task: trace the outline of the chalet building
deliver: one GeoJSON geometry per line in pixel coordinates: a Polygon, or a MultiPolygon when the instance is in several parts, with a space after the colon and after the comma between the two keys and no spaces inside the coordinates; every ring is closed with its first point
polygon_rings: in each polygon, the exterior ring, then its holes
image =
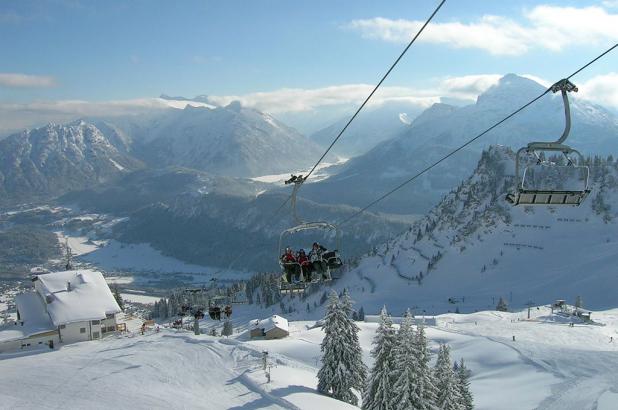
{"type": "Polygon", "coordinates": [[[276,315],[270,317],[261,321],[257,319],[252,321],[249,323],[250,331],[250,338],[279,339],[289,336],[289,328],[287,319],[276,315]]]}
{"type": "Polygon", "coordinates": [[[116,316],[121,310],[101,273],[90,270],[72,270],[38,275],[33,277],[34,291],[16,295],[17,319],[15,323],[0,327],[0,353],[46,345],[52,348],[58,345],[99,339],[116,331],[116,316]]]}

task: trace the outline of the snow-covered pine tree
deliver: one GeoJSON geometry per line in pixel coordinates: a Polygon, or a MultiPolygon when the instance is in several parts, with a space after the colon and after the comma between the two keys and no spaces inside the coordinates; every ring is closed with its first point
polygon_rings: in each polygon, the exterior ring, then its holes
{"type": "Polygon", "coordinates": [[[114,284],[113,287],[113,295],[118,305],[123,312],[125,308],[124,304],[124,301],[121,295],[120,294],[117,284],[114,284]]]}
{"type": "Polygon", "coordinates": [[[395,350],[394,351],[394,367],[391,373],[394,381],[393,389],[394,393],[391,403],[391,408],[395,410],[406,410],[419,408],[421,399],[418,397],[416,388],[418,372],[418,352],[416,349],[415,340],[416,336],[413,326],[413,316],[408,308],[397,334],[395,350]]]}
{"type": "Polygon", "coordinates": [[[383,308],[380,315],[380,323],[373,341],[374,348],[372,349],[371,354],[374,359],[374,364],[371,370],[366,388],[363,395],[363,400],[362,409],[367,410],[388,410],[392,408],[391,406],[394,394],[393,386],[394,382],[392,372],[394,365],[394,349],[396,345],[396,334],[392,325],[392,321],[385,307],[383,308]]]}
{"type": "Polygon", "coordinates": [[[345,317],[346,340],[349,344],[348,350],[349,348],[350,359],[349,364],[353,377],[352,383],[354,388],[361,392],[364,386],[367,376],[367,369],[362,359],[362,350],[358,336],[360,329],[352,319],[351,315],[353,311],[353,306],[354,302],[345,288],[343,294],[340,300],[341,308],[345,317]]]}
{"type": "Polygon", "coordinates": [[[583,308],[583,301],[582,297],[578,295],[576,298],[575,303],[575,307],[578,308],[583,308]]]}
{"type": "Polygon", "coordinates": [[[232,323],[229,319],[225,321],[224,324],[221,335],[224,336],[228,337],[232,335],[233,333],[233,327],[232,323]]]}
{"type": "Polygon", "coordinates": [[[462,410],[473,410],[474,406],[472,393],[470,391],[470,380],[469,382],[470,373],[469,369],[465,365],[464,360],[465,359],[461,358],[459,364],[455,363],[458,366],[454,367],[455,372],[455,376],[458,382],[458,386],[460,395],[462,399],[462,410]]]}
{"type": "Polygon", "coordinates": [[[452,364],[450,357],[450,347],[444,343],[440,348],[434,372],[434,377],[437,389],[437,397],[436,404],[443,410],[464,410],[463,399],[460,394],[459,381],[454,374],[452,364]]]}
{"type": "Polygon", "coordinates": [[[506,302],[503,297],[500,297],[500,298],[496,307],[497,312],[498,311],[507,312],[508,310],[508,306],[506,302]]]}
{"type": "Polygon", "coordinates": [[[418,354],[417,359],[418,369],[416,391],[416,396],[420,398],[419,406],[417,408],[420,410],[431,410],[435,408],[436,393],[436,389],[431,369],[429,365],[430,360],[425,332],[424,324],[420,323],[417,329],[415,341],[415,348],[418,354]]]}
{"type": "Polygon", "coordinates": [[[366,376],[366,368],[362,361],[362,352],[358,337],[359,328],[350,317],[352,309],[352,302],[346,291],[342,296],[341,301],[334,290],[329,293],[327,309],[322,328],[324,332],[324,337],[321,345],[322,357],[322,366],[318,373],[318,391],[354,405],[358,404],[358,399],[353,389],[362,390],[366,376]]]}

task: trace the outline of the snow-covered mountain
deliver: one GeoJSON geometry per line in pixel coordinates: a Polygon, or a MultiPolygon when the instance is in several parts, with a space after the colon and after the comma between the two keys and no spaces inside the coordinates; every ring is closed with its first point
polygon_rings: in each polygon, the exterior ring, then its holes
{"type": "MultiPolygon", "coordinates": [[[[422,110],[421,105],[404,102],[394,102],[390,101],[376,107],[369,108],[363,111],[359,115],[346,131],[344,135],[333,148],[334,152],[346,157],[351,157],[363,154],[381,142],[392,138],[405,131],[412,121],[422,110]]],[[[324,146],[328,146],[349,120],[349,114],[334,123],[312,134],[310,138],[314,141],[324,146]]]]}
{"type": "MultiPolygon", "coordinates": [[[[363,206],[382,193],[395,186],[458,146],[473,137],[544,91],[544,87],[529,79],[510,74],[505,76],[495,85],[479,96],[475,104],[462,107],[456,107],[444,104],[436,104],[418,116],[407,130],[397,137],[384,142],[365,154],[348,161],[340,173],[321,182],[304,187],[302,194],[308,198],[333,203],[344,203],[355,206],[363,206]]],[[[560,94],[545,97],[489,133],[477,142],[425,175],[418,181],[376,206],[375,210],[396,213],[425,213],[446,193],[460,182],[463,176],[472,171],[481,150],[491,144],[502,144],[517,149],[531,141],[556,140],[561,134],[564,127],[564,114],[560,94]]],[[[598,154],[618,153],[618,117],[602,107],[577,98],[577,94],[571,94],[572,128],[568,143],[585,154],[598,154]]]]}
{"type": "Polygon", "coordinates": [[[616,267],[618,260],[618,213],[613,205],[618,198],[618,162],[611,157],[606,160],[596,157],[589,161],[592,193],[580,207],[513,207],[504,200],[505,194],[513,185],[514,152],[504,147],[492,147],[483,153],[475,171],[469,178],[452,191],[424,218],[416,223],[404,234],[377,248],[373,254],[362,259],[357,268],[338,282],[337,287],[349,287],[354,298],[368,310],[377,312],[386,299],[390,308],[400,312],[407,307],[417,306],[417,311],[439,312],[449,310],[471,311],[494,308],[499,298],[503,296],[512,307],[520,308],[530,301],[543,305],[560,298],[574,303],[576,296],[581,296],[590,309],[616,307],[615,290],[618,286],[616,267]]]}
{"type": "Polygon", "coordinates": [[[36,199],[42,199],[76,189],[80,189],[95,183],[110,181],[117,177],[140,167],[140,161],[128,156],[121,143],[122,138],[114,133],[104,133],[93,124],[81,121],[65,125],[50,124],[47,126],[14,134],[0,141],[0,203],[7,204],[36,199]]]}
{"type": "Polygon", "coordinates": [[[238,102],[234,102],[225,107],[198,107],[188,106],[182,110],[171,110],[156,116],[151,116],[146,119],[109,120],[130,135],[134,143],[134,153],[152,167],[171,166],[182,166],[220,175],[248,177],[284,173],[292,169],[309,166],[323,152],[320,147],[291,128],[278,121],[269,115],[252,109],[242,107],[238,102]]]}

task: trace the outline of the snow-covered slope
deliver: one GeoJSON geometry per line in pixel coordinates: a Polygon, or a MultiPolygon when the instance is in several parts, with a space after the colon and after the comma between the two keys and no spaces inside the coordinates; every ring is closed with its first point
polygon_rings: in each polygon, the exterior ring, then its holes
{"type": "MultiPolygon", "coordinates": [[[[0,407],[13,409],[52,408],[79,409],[83,408],[178,409],[194,408],[215,409],[351,409],[356,408],[316,393],[317,371],[320,367],[322,331],[318,328],[309,329],[314,322],[290,322],[290,337],[280,340],[249,340],[241,333],[228,339],[162,329],[160,333],[148,332],[143,336],[136,332],[129,337],[110,338],[64,346],[60,350],[0,355],[0,386],[0,407]],[[262,366],[263,351],[268,351],[272,381],[268,384],[262,366]]],[[[471,386],[476,409],[612,410],[616,399],[616,343],[609,342],[618,330],[618,315],[617,311],[593,312],[593,318],[605,326],[577,324],[572,327],[545,308],[533,309],[531,320],[526,320],[526,313],[481,312],[467,315],[444,315],[437,317],[437,325],[425,328],[434,357],[440,343],[449,343],[453,360],[464,359],[472,373],[471,386]]],[[[377,327],[377,323],[359,323],[361,331],[359,336],[365,363],[371,366],[371,342],[377,327]]],[[[203,332],[215,325],[220,331],[221,324],[205,319],[202,323],[203,332]]],[[[242,307],[240,315],[252,315],[242,307]]]]}
{"type": "Polygon", "coordinates": [[[473,175],[444,198],[431,212],[402,235],[376,249],[375,255],[363,258],[357,268],[336,284],[338,288],[349,287],[355,300],[374,312],[388,299],[389,306],[399,311],[411,305],[434,313],[449,310],[471,311],[495,307],[499,297],[503,297],[513,306],[522,308],[527,302],[548,303],[556,299],[566,299],[572,303],[579,294],[591,308],[610,308],[618,305],[615,293],[618,283],[616,268],[618,261],[617,211],[613,205],[618,198],[618,163],[611,158],[607,161],[597,158],[590,161],[592,193],[580,207],[512,207],[503,197],[513,182],[513,152],[503,147],[493,147],[483,154],[473,175]]]}
{"type": "MultiPolygon", "coordinates": [[[[410,127],[398,137],[384,142],[365,154],[349,160],[338,174],[303,189],[303,196],[315,200],[319,198],[330,203],[344,203],[355,206],[363,206],[378,196],[438,159],[506,116],[544,91],[544,87],[529,79],[510,74],[505,76],[495,85],[479,96],[475,104],[459,108],[445,104],[436,104],[417,117],[410,127]]],[[[554,141],[561,135],[564,125],[564,115],[561,96],[548,95],[495,129],[474,144],[426,174],[413,184],[379,204],[373,209],[393,213],[411,214],[427,212],[446,193],[460,182],[462,177],[473,170],[480,152],[491,144],[501,144],[517,149],[532,141],[554,141]]],[[[602,107],[577,98],[577,94],[571,93],[572,128],[568,143],[588,155],[618,153],[618,117],[602,107]]]]}
{"type": "Polygon", "coordinates": [[[22,200],[29,200],[35,198],[43,198],[82,188],[91,184],[109,181],[127,172],[140,167],[140,162],[127,155],[117,148],[104,133],[92,124],[81,121],[65,125],[50,124],[44,127],[12,135],[0,141],[0,203],[15,202],[22,200]]]}

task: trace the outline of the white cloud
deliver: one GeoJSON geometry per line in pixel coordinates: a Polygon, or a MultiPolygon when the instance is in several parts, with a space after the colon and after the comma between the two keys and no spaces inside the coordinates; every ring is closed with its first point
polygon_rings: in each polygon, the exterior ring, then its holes
{"type": "MultiPolygon", "coordinates": [[[[137,99],[99,102],[73,101],[34,102],[25,104],[0,103],[0,133],[5,134],[9,131],[43,125],[49,122],[66,122],[82,117],[105,117],[144,114],[159,110],[174,108],[182,109],[187,105],[213,107],[203,103],[171,100],[156,98],[137,99]]],[[[356,107],[362,102],[373,88],[371,84],[348,84],[312,89],[284,89],[240,95],[214,96],[209,97],[214,104],[226,105],[233,101],[238,100],[245,106],[274,114],[314,111],[325,107],[332,110],[347,106],[356,107]]],[[[428,107],[444,98],[452,98],[474,102],[477,96],[496,84],[502,76],[501,74],[483,74],[455,77],[437,78],[429,81],[426,88],[400,87],[394,86],[381,88],[369,104],[375,106],[389,102],[404,102],[422,107],[428,107]]],[[[618,73],[610,73],[576,83],[581,91],[576,96],[610,107],[618,108],[618,73]]],[[[545,86],[549,86],[551,82],[533,75],[526,74],[522,76],[538,82],[545,86]]]]}
{"type": "Polygon", "coordinates": [[[603,6],[607,8],[618,8],[618,0],[606,0],[602,1],[603,6]]]}
{"type": "MultiPolygon", "coordinates": [[[[359,105],[370,93],[375,85],[363,84],[348,84],[314,89],[290,88],[282,89],[266,92],[258,92],[241,95],[209,96],[209,100],[218,105],[226,105],[233,101],[240,101],[242,105],[275,114],[281,113],[309,111],[320,107],[342,105],[359,105]]],[[[372,98],[368,105],[375,106],[394,101],[405,102],[423,107],[427,107],[439,101],[441,97],[448,97],[473,101],[480,94],[499,81],[502,75],[498,74],[484,74],[436,79],[426,88],[421,88],[390,86],[381,87],[372,98]]]]}
{"type": "Polygon", "coordinates": [[[465,99],[473,99],[493,85],[497,84],[502,75],[498,74],[485,74],[483,75],[471,75],[456,77],[450,77],[443,80],[440,85],[440,91],[443,96],[453,97],[465,99]]]}
{"type": "Polygon", "coordinates": [[[19,73],[0,73],[0,86],[17,88],[20,87],[51,87],[56,85],[56,82],[54,78],[50,76],[31,75],[19,73]]]}
{"type": "MultiPolygon", "coordinates": [[[[535,48],[559,51],[570,45],[595,45],[618,40],[618,14],[611,14],[601,7],[592,7],[578,8],[540,5],[523,14],[524,24],[509,18],[491,15],[484,15],[477,22],[465,23],[460,22],[430,23],[418,40],[422,42],[437,44],[445,44],[455,48],[472,48],[481,49],[495,55],[521,55],[535,48]]],[[[343,27],[360,32],[363,37],[399,43],[407,43],[425,22],[399,19],[395,20],[378,17],[370,19],[353,20],[343,27]]]]}
{"type": "Polygon", "coordinates": [[[618,109],[618,72],[614,72],[608,74],[596,76],[584,82],[577,84],[579,89],[579,96],[597,103],[618,109]]]}
{"type": "Polygon", "coordinates": [[[0,103],[0,133],[5,134],[13,131],[40,126],[50,122],[64,123],[83,117],[108,117],[145,114],[161,110],[173,108],[182,109],[188,105],[213,107],[205,103],[170,100],[158,98],[144,98],[139,99],[97,102],[92,102],[76,100],[46,101],[37,101],[24,104],[0,103]]]}
{"type": "MultiPolygon", "coordinates": [[[[240,101],[242,105],[273,113],[309,111],[318,107],[345,104],[360,104],[369,94],[374,86],[367,84],[350,84],[313,89],[289,88],[266,92],[259,92],[242,95],[214,96],[209,96],[209,100],[219,105],[226,105],[235,100],[240,101]]],[[[382,87],[370,101],[371,105],[379,105],[387,101],[404,100],[422,105],[429,105],[437,101],[437,97],[424,91],[406,87],[382,87]]]]}

